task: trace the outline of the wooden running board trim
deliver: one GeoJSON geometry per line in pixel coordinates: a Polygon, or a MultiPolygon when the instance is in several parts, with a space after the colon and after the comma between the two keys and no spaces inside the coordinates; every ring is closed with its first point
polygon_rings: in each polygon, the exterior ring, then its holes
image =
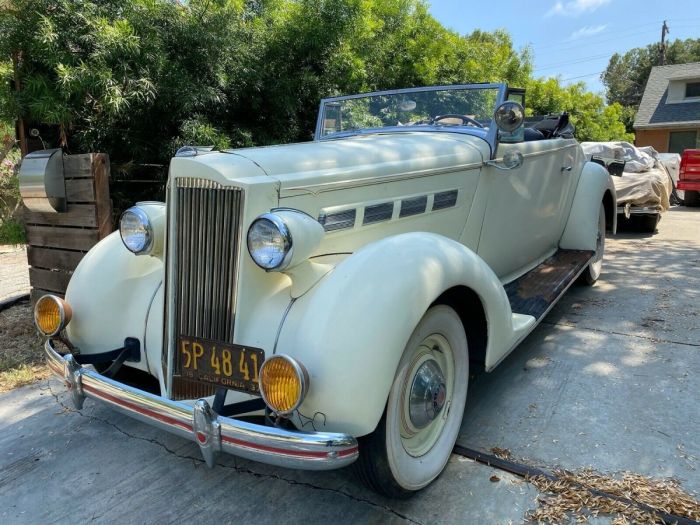
{"type": "Polygon", "coordinates": [[[533,269],[504,287],[510,302],[513,313],[533,316],[539,321],[554,305],[586,267],[593,256],[594,251],[574,250],[560,250],[533,269]]]}

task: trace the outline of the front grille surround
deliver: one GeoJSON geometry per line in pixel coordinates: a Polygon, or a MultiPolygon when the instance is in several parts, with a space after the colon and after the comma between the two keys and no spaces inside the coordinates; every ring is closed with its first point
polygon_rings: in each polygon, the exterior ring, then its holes
{"type": "Polygon", "coordinates": [[[180,335],[233,343],[236,312],[237,285],[241,247],[244,191],[238,187],[226,186],[210,180],[186,177],[173,179],[169,188],[168,217],[168,241],[166,249],[166,288],[167,292],[164,341],[168,350],[165,366],[167,381],[167,396],[176,399],[190,399],[212,395],[216,386],[187,380],[179,375],[176,344],[180,335]]]}

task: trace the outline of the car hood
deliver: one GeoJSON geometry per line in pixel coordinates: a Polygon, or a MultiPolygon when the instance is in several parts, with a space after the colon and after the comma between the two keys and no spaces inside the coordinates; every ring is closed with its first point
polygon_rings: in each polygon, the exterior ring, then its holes
{"type": "Polygon", "coordinates": [[[363,135],[337,139],[285,145],[239,149],[203,155],[191,159],[209,166],[232,182],[239,182],[247,186],[254,183],[253,177],[269,181],[270,177],[276,180],[281,196],[332,189],[337,185],[346,186],[349,182],[409,173],[418,173],[483,163],[489,156],[489,145],[480,138],[463,134],[444,132],[399,132],[394,133],[363,135]]]}

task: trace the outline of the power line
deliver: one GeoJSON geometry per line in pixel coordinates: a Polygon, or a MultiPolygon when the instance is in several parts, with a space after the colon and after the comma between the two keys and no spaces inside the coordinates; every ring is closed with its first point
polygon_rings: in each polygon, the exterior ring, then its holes
{"type": "MultiPolygon", "coordinates": [[[[566,40],[558,42],[553,42],[550,38],[550,40],[539,42],[541,43],[529,43],[532,47],[541,49],[554,47],[558,47],[562,43],[568,42],[566,40]]],[[[625,32],[643,27],[652,26],[658,26],[658,21],[654,21],[638,25],[625,28],[625,32]]],[[[603,36],[605,33],[609,33],[615,28],[610,28],[606,27],[605,30],[600,32],[599,36],[603,36]]],[[[594,36],[590,38],[596,38],[594,36]]]]}
{"type": "Polygon", "coordinates": [[[600,72],[590,73],[588,74],[571,77],[565,79],[561,79],[560,82],[566,82],[568,81],[592,76],[601,74],[605,71],[598,71],[600,72]]]}
{"type": "Polygon", "coordinates": [[[618,41],[629,38],[634,37],[656,34],[657,29],[650,30],[641,32],[637,31],[618,34],[612,37],[609,37],[602,40],[592,39],[587,39],[582,41],[577,44],[574,44],[567,46],[552,48],[536,54],[544,54],[575,49],[579,49],[582,45],[589,46],[593,46],[614,41],[618,41]]]}
{"type": "Polygon", "coordinates": [[[587,62],[604,58],[611,56],[609,53],[605,53],[599,55],[584,57],[574,60],[551,64],[534,69],[533,72],[554,68],[556,67],[569,65],[587,62]]]}

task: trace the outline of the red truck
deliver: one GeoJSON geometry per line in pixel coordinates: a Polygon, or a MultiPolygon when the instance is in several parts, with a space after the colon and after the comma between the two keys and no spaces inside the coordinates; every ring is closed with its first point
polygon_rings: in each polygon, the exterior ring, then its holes
{"type": "Polygon", "coordinates": [[[679,179],[677,185],[677,189],[685,192],[683,199],[685,206],[700,206],[700,149],[687,149],[683,151],[680,166],[679,179]]]}

